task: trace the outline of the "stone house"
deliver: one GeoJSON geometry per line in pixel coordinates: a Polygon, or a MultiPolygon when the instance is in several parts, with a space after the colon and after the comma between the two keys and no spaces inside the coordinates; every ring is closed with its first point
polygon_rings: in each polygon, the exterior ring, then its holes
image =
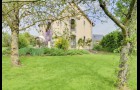
{"type": "MultiPolygon", "coordinates": [[[[78,41],[81,37],[85,42],[87,39],[91,39],[92,40],[92,29],[94,25],[93,24],[93,23],[87,16],[79,7],[79,6],[74,3],[69,3],[69,5],[65,7],[65,9],[60,13],[59,17],[61,17],[63,18],[56,21],[54,21],[51,25],[51,29],[53,33],[52,40],[53,41],[52,45],[53,47],[54,42],[58,39],[54,39],[55,35],[56,36],[58,37],[63,35],[64,33],[64,32],[68,34],[71,37],[69,41],[70,45],[69,46],[70,49],[78,49],[78,48],[82,49],[86,49],[90,48],[91,50],[92,46],[92,41],[90,46],[89,48],[89,46],[79,47],[78,45],[78,41]]],[[[45,25],[40,25],[40,35],[43,35],[44,31],[45,33],[46,27],[45,25]]]]}

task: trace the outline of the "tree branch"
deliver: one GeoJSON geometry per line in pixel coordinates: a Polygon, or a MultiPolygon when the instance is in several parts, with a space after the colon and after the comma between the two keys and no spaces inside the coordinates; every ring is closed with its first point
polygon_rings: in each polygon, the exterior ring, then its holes
{"type": "Polygon", "coordinates": [[[107,16],[117,24],[117,26],[119,26],[122,30],[124,37],[127,35],[126,28],[118,19],[109,12],[106,6],[106,5],[105,1],[99,0],[100,7],[101,7],[107,16]]]}
{"type": "Polygon", "coordinates": [[[132,0],[130,4],[130,7],[127,14],[126,18],[124,22],[124,25],[126,25],[130,19],[135,5],[137,1],[138,0],[132,0]]]}
{"type": "Polygon", "coordinates": [[[19,2],[40,2],[38,1],[44,2],[40,0],[2,0],[2,3],[6,3],[19,2]]]}
{"type": "Polygon", "coordinates": [[[50,19],[48,18],[41,20],[40,20],[33,22],[34,23],[26,27],[19,30],[20,31],[24,30],[30,27],[35,25],[37,23],[42,21],[51,20],[53,22],[58,21],[56,20],[61,20],[68,17],[68,18],[71,17],[76,16],[81,14],[75,14],[77,15],[72,15],[63,17],[55,18],[50,19]]]}

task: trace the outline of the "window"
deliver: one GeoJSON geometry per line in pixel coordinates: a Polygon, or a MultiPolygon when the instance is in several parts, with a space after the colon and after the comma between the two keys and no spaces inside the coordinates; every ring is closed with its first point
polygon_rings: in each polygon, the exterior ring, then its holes
{"type": "Polygon", "coordinates": [[[85,41],[85,35],[84,37],[84,43],[85,41]]]}
{"type": "Polygon", "coordinates": [[[85,20],[83,24],[84,24],[85,27],[85,20]]]}
{"type": "Polygon", "coordinates": [[[71,19],[71,29],[75,29],[75,20],[73,19],[71,19]]]}

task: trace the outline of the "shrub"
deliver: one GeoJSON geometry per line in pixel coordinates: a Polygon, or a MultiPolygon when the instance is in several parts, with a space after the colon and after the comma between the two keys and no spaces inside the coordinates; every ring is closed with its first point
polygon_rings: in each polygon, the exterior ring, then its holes
{"type": "Polygon", "coordinates": [[[8,33],[4,32],[2,32],[2,47],[10,47],[11,41],[11,37],[8,33]]]}
{"type": "Polygon", "coordinates": [[[6,48],[3,50],[2,51],[2,55],[9,55],[11,53],[11,49],[9,48],[10,47],[6,48]]]}
{"type": "Polygon", "coordinates": [[[30,48],[24,47],[26,48],[23,48],[19,49],[19,55],[25,55],[30,54],[30,48]]]}
{"type": "Polygon", "coordinates": [[[26,37],[29,42],[30,45],[34,46],[36,44],[36,40],[35,40],[34,36],[33,36],[27,32],[26,31],[23,35],[26,37]]]}
{"type": "Polygon", "coordinates": [[[118,49],[121,45],[121,41],[123,40],[123,36],[122,36],[121,32],[117,31],[114,31],[108,34],[104,37],[103,38],[100,43],[100,44],[104,49],[105,47],[105,50],[112,52],[116,49],[118,49]]]}
{"type": "Polygon", "coordinates": [[[89,54],[89,52],[85,50],[66,50],[55,48],[45,48],[44,53],[45,54],[51,56],[59,56],[72,55],[78,55],[89,54]]]}
{"type": "Polygon", "coordinates": [[[59,37],[57,41],[55,43],[55,47],[60,49],[67,50],[69,46],[69,44],[68,40],[64,39],[63,37],[59,37]]]}
{"type": "Polygon", "coordinates": [[[29,51],[30,55],[34,56],[35,55],[39,56],[44,55],[44,48],[30,48],[30,49],[29,51]]]}
{"type": "Polygon", "coordinates": [[[19,49],[19,54],[22,55],[29,55],[27,54],[34,56],[35,55],[39,56],[44,55],[44,48],[30,48],[27,47],[19,49]]]}
{"type": "Polygon", "coordinates": [[[32,56],[36,55],[39,56],[43,55],[54,56],[59,56],[74,55],[78,55],[89,54],[89,52],[85,50],[66,50],[55,48],[28,48],[27,47],[19,49],[19,54],[22,55],[28,55],[28,54],[32,56]]]}
{"type": "Polygon", "coordinates": [[[45,54],[51,56],[63,56],[67,54],[65,53],[66,51],[62,49],[54,48],[45,48],[44,53],[45,54]]]}
{"type": "Polygon", "coordinates": [[[95,44],[93,48],[93,50],[95,50],[99,51],[103,50],[102,46],[99,44],[95,44]]]}
{"type": "Polygon", "coordinates": [[[66,50],[55,48],[48,49],[50,48],[45,48],[45,51],[44,51],[46,55],[55,56],[59,56],[72,55],[76,55],[89,54],[89,52],[85,50],[66,50]]]}
{"type": "Polygon", "coordinates": [[[81,47],[79,46],[84,47],[84,41],[81,37],[78,41],[78,46],[81,47]]]}
{"type": "Polygon", "coordinates": [[[27,38],[22,34],[20,34],[19,37],[19,48],[23,48],[28,46],[30,43],[28,39],[29,38],[27,38]]]}
{"type": "Polygon", "coordinates": [[[86,44],[89,48],[89,50],[91,45],[92,39],[88,38],[85,43],[86,43],[86,44]]]}

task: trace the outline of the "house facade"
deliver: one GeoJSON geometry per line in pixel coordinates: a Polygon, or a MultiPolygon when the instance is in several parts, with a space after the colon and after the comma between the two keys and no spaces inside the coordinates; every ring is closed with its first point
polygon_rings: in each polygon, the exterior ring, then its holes
{"type": "MultiPolygon", "coordinates": [[[[53,37],[58,36],[62,36],[64,33],[64,32],[68,34],[71,37],[69,41],[70,45],[69,46],[70,49],[87,49],[92,48],[92,42],[90,46],[86,46],[82,47],[78,45],[78,41],[80,38],[84,40],[85,42],[87,39],[91,39],[92,40],[92,32],[93,24],[92,22],[84,13],[75,3],[69,3],[69,4],[61,13],[59,17],[63,19],[60,19],[56,21],[54,21],[51,25],[51,29],[53,34],[52,38],[53,38],[52,43],[52,47],[54,43],[57,39],[58,38],[54,39],[53,37]]],[[[40,26],[40,35],[44,35],[42,34],[44,33],[46,28],[45,29],[45,25],[43,26],[44,25],[40,26]]]]}

